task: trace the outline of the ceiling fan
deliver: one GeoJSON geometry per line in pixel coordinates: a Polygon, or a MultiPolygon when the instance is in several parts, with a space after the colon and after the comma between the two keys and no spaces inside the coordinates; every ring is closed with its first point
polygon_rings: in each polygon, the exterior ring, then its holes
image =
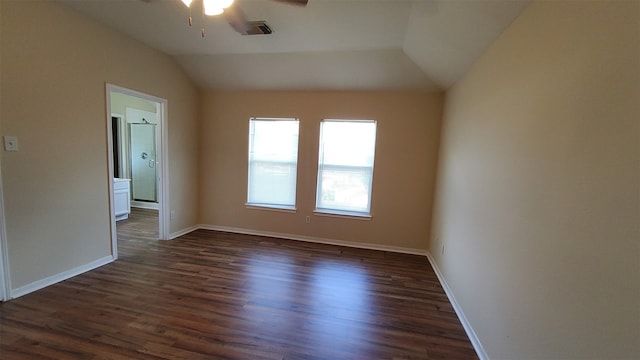
{"type": "MultiPolygon", "coordinates": [[[[264,21],[249,21],[242,9],[232,0],[202,0],[202,9],[203,15],[213,16],[222,14],[233,29],[237,32],[243,35],[270,34],[272,31],[264,21]]],[[[283,3],[300,6],[306,6],[309,0],[271,0],[283,3]]],[[[192,0],[181,0],[184,5],[191,10],[192,0]]],[[[192,18],[190,13],[189,20],[189,26],[192,26],[192,18]]],[[[205,31],[203,26],[201,34],[204,39],[205,31]]]]}

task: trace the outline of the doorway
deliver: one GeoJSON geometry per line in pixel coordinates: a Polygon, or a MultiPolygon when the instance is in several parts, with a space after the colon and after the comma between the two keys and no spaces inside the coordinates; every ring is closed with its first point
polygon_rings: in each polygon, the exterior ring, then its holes
{"type": "Polygon", "coordinates": [[[107,116],[109,167],[109,175],[111,210],[112,243],[113,253],[117,258],[117,225],[130,219],[130,215],[140,209],[152,209],[147,212],[157,214],[157,239],[167,239],[169,235],[167,209],[168,192],[167,185],[168,172],[167,161],[166,99],[160,98],[107,83],[107,116]]]}

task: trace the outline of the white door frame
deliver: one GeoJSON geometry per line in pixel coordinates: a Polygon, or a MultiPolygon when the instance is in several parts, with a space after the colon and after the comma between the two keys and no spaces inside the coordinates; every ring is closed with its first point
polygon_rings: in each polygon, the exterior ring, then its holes
{"type": "Polygon", "coordinates": [[[106,88],[107,113],[106,115],[108,152],[108,175],[111,229],[112,249],[112,254],[115,260],[117,257],[117,239],[114,204],[113,180],[113,138],[111,120],[112,115],[111,106],[111,93],[114,92],[144,99],[158,104],[158,130],[159,130],[157,147],[158,151],[157,155],[158,171],[157,175],[158,179],[159,229],[159,239],[164,240],[169,239],[170,232],[168,218],[169,209],[168,180],[168,136],[166,116],[167,104],[167,100],[162,98],[115,85],[107,83],[106,88]]]}
{"type": "Polygon", "coordinates": [[[1,169],[1,163],[0,166],[0,301],[5,301],[10,299],[11,289],[9,266],[8,249],[6,232],[6,228],[4,208],[4,202],[1,169]]]}

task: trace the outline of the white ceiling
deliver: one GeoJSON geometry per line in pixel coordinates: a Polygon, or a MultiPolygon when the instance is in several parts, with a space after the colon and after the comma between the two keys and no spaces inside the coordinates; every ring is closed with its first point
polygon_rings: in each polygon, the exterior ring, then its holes
{"type": "Polygon", "coordinates": [[[188,27],[189,10],[178,0],[57,0],[125,34],[174,57],[196,84],[205,89],[334,90],[371,90],[404,89],[439,90],[449,88],[467,71],[470,66],[519,14],[531,0],[310,0],[305,8],[267,0],[235,0],[250,20],[265,20],[273,30],[272,35],[243,36],[233,31],[222,16],[201,18],[201,0],[192,3],[193,27],[188,27]],[[203,24],[206,32],[204,40],[199,34],[203,24]]]}

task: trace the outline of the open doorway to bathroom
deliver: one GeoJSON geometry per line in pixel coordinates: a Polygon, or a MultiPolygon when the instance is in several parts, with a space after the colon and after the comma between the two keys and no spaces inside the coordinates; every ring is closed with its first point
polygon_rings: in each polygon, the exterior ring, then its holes
{"type": "MultiPolygon", "coordinates": [[[[154,209],[159,210],[158,193],[158,133],[157,115],[155,112],[140,110],[126,105],[137,106],[132,103],[133,97],[115,92],[112,96],[112,109],[121,107],[125,105],[125,115],[112,113],[113,171],[114,179],[128,179],[131,206],[135,208],[154,209]]],[[[135,99],[141,104],[154,105],[153,103],[135,99]]]]}
{"type": "Polygon", "coordinates": [[[114,254],[117,254],[117,238],[134,232],[143,237],[151,239],[166,239],[168,235],[164,213],[166,198],[166,135],[165,118],[166,100],[132,90],[108,84],[107,89],[108,117],[110,174],[112,206],[112,235],[114,254]]]}

